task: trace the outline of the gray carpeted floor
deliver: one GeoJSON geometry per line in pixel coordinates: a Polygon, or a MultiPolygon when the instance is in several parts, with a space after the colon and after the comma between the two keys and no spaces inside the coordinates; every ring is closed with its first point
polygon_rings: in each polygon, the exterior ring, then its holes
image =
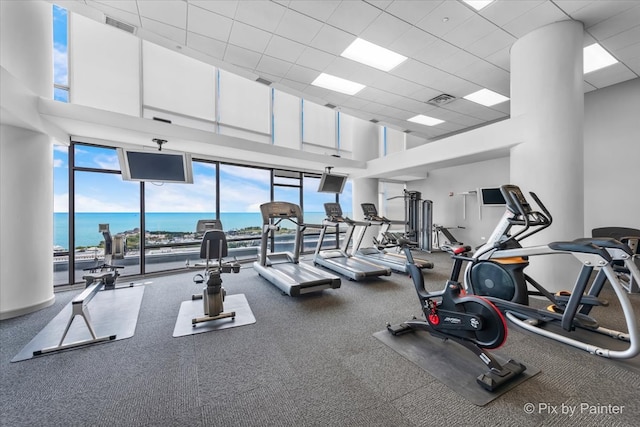
{"type": "MultiPolygon", "coordinates": [[[[637,426],[640,415],[640,372],[624,362],[604,360],[556,342],[511,328],[508,342],[500,351],[520,361],[534,365],[543,372],[485,406],[476,407],[372,336],[389,322],[396,323],[420,314],[418,301],[409,278],[398,274],[367,282],[343,281],[342,288],[296,298],[282,295],[277,288],[262,279],[247,264],[240,274],[227,274],[222,277],[228,294],[244,293],[256,318],[256,324],[173,339],[172,335],[180,305],[202,287],[191,282],[192,273],[143,279],[154,283],[146,285],[136,332],[132,338],[13,363],[8,362],[80,291],[58,292],[54,306],[25,316],[0,322],[1,426],[47,425],[138,426],[412,426],[477,425],[481,426],[596,425],[637,426]]],[[[449,274],[450,262],[446,254],[431,254],[438,267],[426,273],[427,283],[432,290],[441,289],[449,274]]],[[[615,325],[619,320],[614,306],[601,313],[615,325]]],[[[632,295],[632,301],[640,319],[640,295],[632,295]]]]}

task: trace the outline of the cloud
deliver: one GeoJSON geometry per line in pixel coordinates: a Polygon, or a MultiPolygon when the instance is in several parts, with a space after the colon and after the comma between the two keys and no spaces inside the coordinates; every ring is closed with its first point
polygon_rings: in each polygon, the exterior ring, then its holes
{"type": "Polygon", "coordinates": [[[54,79],[54,83],[66,86],[69,84],[68,79],[68,58],[67,49],[64,45],[57,43],[54,44],[53,53],[54,79]]]}
{"type": "Polygon", "coordinates": [[[56,168],[61,168],[66,166],[66,163],[61,159],[54,159],[53,162],[53,167],[56,168]]]}
{"type": "Polygon", "coordinates": [[[68,212],[68,205],[69,201],[68,197],[68,193],[59,193],[54,195],[54,212],[68,212]]]}

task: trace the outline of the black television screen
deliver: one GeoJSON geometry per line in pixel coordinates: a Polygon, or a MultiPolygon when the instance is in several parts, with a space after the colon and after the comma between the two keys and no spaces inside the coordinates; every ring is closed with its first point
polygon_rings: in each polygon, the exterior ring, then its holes
{"type": "Polygon", "coordinates": [[[501,192],[500,188],[480,188],[481,206],[503,206],[507,204],[501,192]]]}
{"type": "Polygon", "coordinates": [[[191,156],[185,153],[166,152],[158,151],[146,151],[119,149],[118,154],[123,180],[132,181],[145,181],[160,182],[183,183],[193,183],[191,156]]]}
{"type": "Polygon", "coordinates": [[[318,192],[335,193],[342,193],[346,182],[347,178],[346,176],[323,173],[318,189],[318,192]]]}

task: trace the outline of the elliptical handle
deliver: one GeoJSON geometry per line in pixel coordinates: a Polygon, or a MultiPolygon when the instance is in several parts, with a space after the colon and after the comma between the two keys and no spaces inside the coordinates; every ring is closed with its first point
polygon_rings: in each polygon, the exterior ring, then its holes
{"type": "Polygon", "coordinates": [[[529,193],[536,203],[540,208],[547,218],[548,220],[548,225],[545,226],[545,228],[551,225],[551,224],[553,220],[551,213],[549,211],[539,198],[534,192],[529,192],[529,193]]]}

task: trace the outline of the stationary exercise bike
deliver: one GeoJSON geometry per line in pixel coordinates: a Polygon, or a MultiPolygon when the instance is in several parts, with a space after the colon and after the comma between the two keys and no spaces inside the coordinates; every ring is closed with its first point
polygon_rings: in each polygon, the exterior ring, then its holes
{"type": "Polygon", "coordinates": [[[221,230],[210,230],[205,232],[201,245],[200,257],[206,260],[204,273],[201,275],[202,281],[206,281],[206,285],[203,289],[202,294],[196,294],[192,296],[192,300],[203,299],[204,316],[198,317],[192,319],[192,326],[194,327],[199,323],[226,318],[230,318],[234,319],[236,315],[235,311],[228,312],[224,312],[223,303],[225,298],[226,292],[222,285],[221,274],[230,272],[237,273],[240,271],[240,265],[235,259],[232,261],[222,261],[228,254],[228,248],[225,233],[221,230]],[[212,259],[218,260],[211,265],[212,259]]]}
{"type": "MultiPolygon", "coordinates": [[[[491,370],[477,377],[477,383],[487,390],[492,391],[509,382],[526,370],[526,366],[511,359],[503,365],[484,349],[496,349],[506,341],[507,335],[506,321],[500,312],[492,303],[481,297],[466,294],[460,283],[453,280],[447,281],[445,288],[439,292],[428,292],[425,288],[421,268],[413,262],[410,243],[402,239],[398,239],[407,257],[407,271],[412,279],[426,320],[414,319],[395,326],[387,324],[387,330],[394,335],[400,335],[415,330],[423,330],[438,338],[454,341],[474,353],[491,370]]],[[[470,247],[460,247],[457,251],[470,250],[470,247]]]]}
{"type": "MultiPolygon", "coordinates": [[[[612,261],[628,256],[629,247],[613,239],[597,238],[583,238],[572,241],[561,241],[533,247],[522,247],[520,242],[528,237],[545,229],[552,224],[552,216],[534,192],[530,194],[540,210],[534,210],[520,189],[514,185],[503,185],[501,190],[506,202],[506,211],[487,242],[471,256],[461,254],[454,256],[454,269],[459,274],[462,262],[467,262],[464,278],[465,290],[469,293],[485,296],[515,324],[530,331],[603,357],[620,359],[633,357],[640,353],[640,335],[632,306],[612,267],[612,261]],[[572,290],[552,293],[524,272],[532,255],[572,254],[582,263],[582,268],[572,290]],[[599,297],[605,281],[610,283],[620,303],[626,321],[627,333],[604,328],[589,314],[595,306],[607,306],[609,302],[599,297]],[[578,328],[599,333],[616,339],[629,342],[627,350],[612,350],[566,336],[564,332],[547,327],[556,324],[564,331],[571,332],[578,328]],[[544,297],[551,303],[547,308],[540,309],[529,306],[529,299],[532,295],[544,297]],[[587,290],[594,268],[600,269],[591,287],[587,290]],[[529,291],[529,285],[536,290],[529,291]]],[[[457,275],[452,275],[452,279],[457,280],[457,275]]]]}

